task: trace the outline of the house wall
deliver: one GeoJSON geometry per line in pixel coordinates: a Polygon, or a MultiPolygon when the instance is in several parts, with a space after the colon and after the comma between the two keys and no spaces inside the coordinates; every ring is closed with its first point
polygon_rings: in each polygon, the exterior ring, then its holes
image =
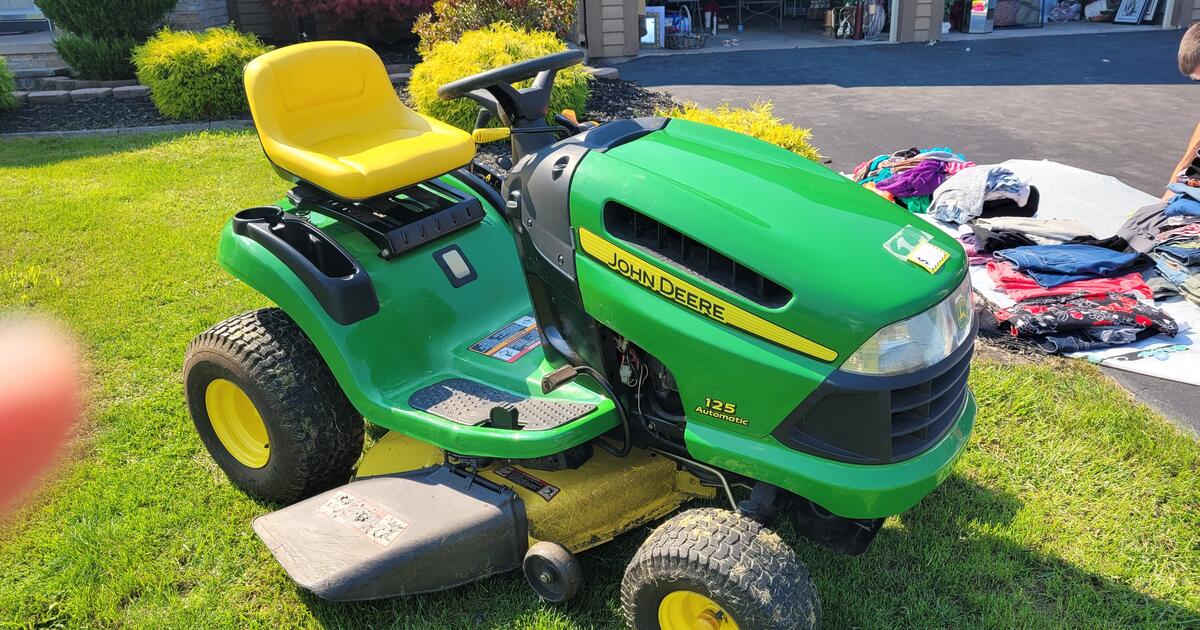
{"type": "Polygon", "coordinates": [[[299,38],[293,22],[285,16],[280,15],[276,12],[272,12],[264,0],[226,0],[226,4],[229,18],[239,29],[245,32],[255,33],[261,37],[279,41],[293,41],[299,38]]]}
{"type": "Polygon", "coordinates": [[[638,0],[583,0],[586,23],[587,50],[590,57],[619,57],[636,55],[639,47],[638,26],[638,0]]]}
{"type": "Polygon", "coordinates": [[[175,8],[167,17],[167,23],[177,30],[201,30],[211,27],[229,24],[230,17],[226,0],[179,0],[175,8]]]}
{"type": "Polygon", "coordinates": [[[1175,0],[1174,4],[1169,14],[1164,16],[1167,27],[1184,28],[1188,27],[1191,23],[1200,21],[1200,0],[1175,0]]]}
{"type": "Polygon", "coordinates": [[[945,0],[892,0],[891,9],[898,11],[897,20],[898,32],[894,41],[903,42],[923,42],[936,41],[940,39],[942,18],[944,14],[945,0]]]}

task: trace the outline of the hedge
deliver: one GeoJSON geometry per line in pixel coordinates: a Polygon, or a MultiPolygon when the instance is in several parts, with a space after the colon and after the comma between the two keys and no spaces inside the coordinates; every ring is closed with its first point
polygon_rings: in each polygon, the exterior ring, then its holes
{"type": "Polygon", "coordinates": [[[271,49],[251,34],[242,33],[230,27],[210,28],[201,33],[163,29],[134,51],[133,59],[139,81],[150,88],[152,101],[164,116],[177,119],[217,118],[242,113],[248,109],[242,78],[244,67],[249,61],[271,49]]]}

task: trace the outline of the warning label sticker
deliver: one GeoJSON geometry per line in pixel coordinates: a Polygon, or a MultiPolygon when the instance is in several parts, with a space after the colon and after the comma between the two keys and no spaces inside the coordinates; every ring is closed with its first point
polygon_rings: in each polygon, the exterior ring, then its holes
{"type": "Polygon", "coordinates": [[[327,515],[338,523],[358,530],[380,545],[387,548],[408,526],[407,522],[369,501],[345,491],[340,491],[319,506],[319,512],[327,515]]]}
{"type": "Polygon", "coordinates": [[[533,316],[524,316],[491,333],[471,346],[470,350],[502,360],[508,363],[514,362],[541,344],[540,334],[533,316]]]}
{"type": "Polygon", "coordinates": [[[560,492],[560,488],[531,475],[524,471],[511,466],[504,466],[497,468],[493,473],[537,494],[542,497],[545,501],[549,502],[560,492]]]}

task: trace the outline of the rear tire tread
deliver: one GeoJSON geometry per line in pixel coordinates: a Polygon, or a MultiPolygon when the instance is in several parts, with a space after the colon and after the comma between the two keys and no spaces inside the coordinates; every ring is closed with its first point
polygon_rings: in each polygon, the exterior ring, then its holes
{"type": "MultiPolygon", "coordinates": [[[[273,423],[275,428],[288,434],[286,442],[296,450],[290,473],[283,479],[272,480],[271,489],[241,487],[260,498],[280,503],[290,503],[347,482],[362,451],[364,431],[362,417],[348,400],[314,345],[295,322],[278,308],[265,308],[236,316],[221,322],[196,337],[187,348],[184,373],[195,363],[212,355],[229,360],[240,369],[275,409],[285,412],[282,421],[273,423]]],[[[265,418],[271,409],[259,409],[265,418]]]]}

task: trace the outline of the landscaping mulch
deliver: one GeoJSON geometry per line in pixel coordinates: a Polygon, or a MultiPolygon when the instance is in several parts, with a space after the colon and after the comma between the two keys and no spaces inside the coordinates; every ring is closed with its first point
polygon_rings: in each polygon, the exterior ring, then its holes
{"type": "MultiPolygon", "coordinates": [[[[125,100],[105,99],[58,104],[25,105],[13,110],[0,111],[0,134],[5,133],[47,131],[66,131],[168,125],[187,121],[178,121],[162,117],[150,100],[142,98],[125,100]]],[[[215,120],[237,120],[245,116],[234,116],[215,120]]]]}
{"type": "Polygon", "coordinates": [[[587,105],[589,119],[600,121],[651,116],[659,109],[669,109],[679,105],[669,94],[645,89],[635,82],[624,80],[596,80],[591,83],[591,92],[587,105]]]}
{"type": "MultiPolygon", "coordinates": [[[[189,121],[178,121],[162,117],[149,99],[98,99],[90,101],[55,104],[25,105],[13,110],[0,111],[0,134],[45,131],[69,131],[167,125],[189,121]]],[[[667,95],[645,89],[632,81],[616,80],[599,80],[593,82],[591,95],[588,101],[588,119],[602,121],[652,115],[657,109],[674,107],[676,103],[667,95]]],[[[507,142],[480,146],[480,160],[493,167],[497,158],[508,153],[507,142]]],[[[248,120],[248,114],[206,120],[248,120]]],[[[406,89],[403,85],[397,90],[404,100],[408,101],[406,89]]]]}

